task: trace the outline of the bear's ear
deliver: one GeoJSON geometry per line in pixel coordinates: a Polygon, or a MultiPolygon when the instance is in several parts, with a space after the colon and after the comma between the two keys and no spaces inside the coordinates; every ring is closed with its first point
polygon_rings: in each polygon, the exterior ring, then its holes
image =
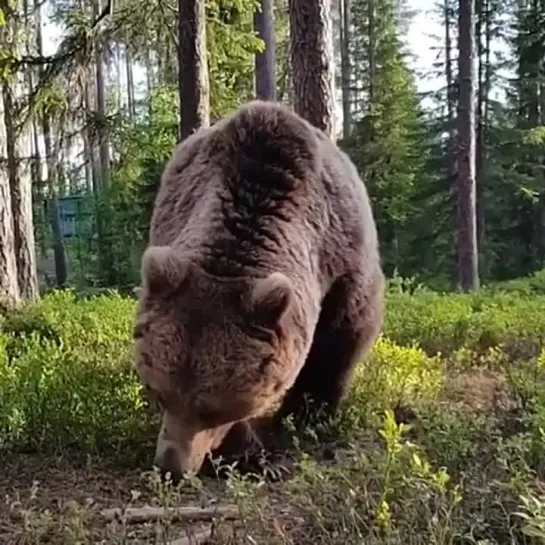
{"type": "Polygon", "coordinates": [[[141,273],[142,283],[150,293],[167,295],[180,288],[182,284],[189,274],[190,263],[176,254],[176,253],[170,246],[149,246],[143,254],[141,273]]]}
{"type": "Polygon", "coordinates": [[[252,294],[253,309],[257,320],[268,327],[275,328],[278,324],[292,303],[293,297],[293,289],[290,281],[285,275],[279,272],[274,272],[267,277],[257,280],[254,286],[252,294]]]}

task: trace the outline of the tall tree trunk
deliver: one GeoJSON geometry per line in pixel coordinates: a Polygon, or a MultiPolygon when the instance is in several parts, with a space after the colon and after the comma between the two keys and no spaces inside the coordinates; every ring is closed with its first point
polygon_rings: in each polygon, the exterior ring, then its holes
{"type": "Polygon", "coordinates": [[[205,6],[204,0],[179,0],[178,4],[179,66],[179,79],[181,110],[180,135],[182,140],[201,127],[208,126],[210,121],[209,88],[206,47],[205,6]]]}
{"type": "MultiPolygon", "coordinates": [[[[106,49],[106,44],[98,43],[95,49],[95,77],[96,111],[99,122],[97,129],[99,149],[98,154],[100,169],[99,190],[96,194],[96,209],[99,263],[98,275],[106,285],[111,285],[115,282],[113,262],[111,255],[112,240],[108,240],[108,187],[110,183],[110,162],[109,139],[107,124],[107,119],[104,72],[104,53],[106,49]]],[[[94,0],[92,6],[94,18],[98,17],[102,7],[102,0],[94,0]]]]}
{"type": "Polygon", "coordinates": [[[333,138],[335,134],[334,99],[334,73],[332,43],[332,27],[330,9],[330,0],[289,0],[291,51],[294,97],[294,109],[298,114],[333,138]]]}
{"type": "Polygon", "coordinates": [[[477,240],[481,271],[483,266],[483,254],[485,219],[484,207],[486,156],[486,122],[485,109],[488,101],[489,55],[490,40],[489,7],[488,0],[477,0],[477,23],[476,27],[477,41],[478,77],[477,130],[476,190],[477,240]],[[483,36],[486,41],[483,46],[483,36]]]}
{"type": "MultiPolygon", "coordinates": [[[[11,75],[9,82],[4,82],[2,90],[5,112],[10,112],[5,117],[7,160],[11,197],[17,273],[20,294],[24,299],[33,300],[38,297],[38,289],[33,218],[32,195],[32,181],[30,165],[30,129],[24,124],[23,107],[25,100],[25,77],[19,70],[11,75]]],[[[22,41],[24,16],[20,6],[16,5],[13,10],[8,10],[5,23],[8,40],[5,47],[17,56],[25,46],[22,41]]]]}
{"type": "Polygon", "coordinates": [[[276,73],[275,36],[273,5],[273,0],[260,0],[260,8],[254,12],[254,29],[260,38],[264,41],[265,49],[261,52],[255,54],[255,89],[257,98],[263,100],[268,100],[272,101],[276,100],[276,73]]]}
{"type": "MultiPolygon", "coordinates": [[[[20,298],[20,293],[17,276],[17,266],[15,256],[15,244],[13,218],[11,200],[9,174],[7,164],[7,138],[5,120],[11,113],[4,108],[3,93],[0,91],[0,304],[6,300],[14,302],[18,302],[20,298]]],[[[2,30],[0,30],[0,37],[2,34],[2,30]]],[[[0,38],[0,44],[3,40],[0,38]]]]}
{"type": "MultiPolygon", "coordinates": [[[[31,173],[33,193],[33,202],[42,203],[45,197],[42,176],[42,161],[39,144],[39,131],[37,118],[34,114],[32,117],[32,153],[31,173]]],[[[32,0],[23,0],[24,17],[26,30],[25,35],[25,46],[27,55],[32,56],[36,51],[36,41],[32,39],[37,37],[39,20],[38,17],[39,7],[34,5],[32,0]]],[[[27,67],[25,71],[25,75],[29,96],[33,95],[35,88],[36,71],[35,67],[27,67]]],[[[40,251],[40,256],[45,259],[47,251],[45,234],[41,228],[38,234],[38,240],[40,251]]],[[[35,211],[40,217],[42,221],[42,206],[40,206],[35,211]]],[[[42,227],[42,223],[40,220],[40,226],[42,227]]]]}
{"type": "Polygon", "coordinates": [[[57,286],[62,287],[66,283],[67,277],[67,268],[66,257],[62,232],[58,196],[58,170],[56,162],[56,155],[53,150],[51,132],[51,125],[48,116],[44,115],[42,120],[48,179],[49,205],[48,209],[49,213],[49,219],[52,231],[56,281],[57,286]]]}
{"type": "Polygon", "coordinates": [[[450,30],[451,30],[451,17],[450,0],[444,0],[444,7],[445,43],[445,69],[446,83],[447,105],[447,128],[448,132],[447,159],[447,171],[448,187],[452,188],[454,184],[455,167],[454,163],[455,159],[454,154],[456,136],[455,125],[455,114],[456,102],[454,90],[454,82],[452,60],[452,46],[450,30]]]}
{"type": "MultiPolygon", "coordinates": [[[[456,140],[457,138],[455,124],[456,99],[455,92],[452,55],[451,23],[452,11],[451,6],[452,0],[444,0],[443,8],[445,35],[445,67],[446,89],[447,121],[447,130],[448,136],[446,144],[446,178],[447,188],[455,198],[457,194],[457,189],[455,176],[456,170],[456,140]]],[[[453,282],[457,284],[458,274],[458,266],[457,262],[458,250],[458,243],[457,236],[454,236],[454,245],[453,252],[455,257],[456,263],[453,269],[453,282]]]]}
{"type": "MultiPolygon", "coordinates": [[[[105,91],[104,68],[104,44],[97,44],[95,55],[96,102],[99,124],[98,131],[100,166],[101,170],[100,175],[100,186],[104,187],[108,186],[110,179],[110,164],[109,141],[106,124],[106,104],[105,91]]],[[[102,4],[101,0],[94,0],[93,4],[94,16],[97,17],[102,9],[102,4]]]]}
{"type": "Polygon", "coordinates": [[[125,61],[126,67],[127,89],[128,110],[130,119],[134,118],[135,114],[135,94],[134,85],[133,68],[132,55],[130,47],[126,43],[125,48],[125,61]]]}
{"type": "Polygon", "coordinates": [[[122,109],[123,102],[121,90],[121,66],[122,62],[121,55],[121,44],[117,41],[114,46],[114,51],[115,59],[114,57],[115,69],[115,76],[116,86],[115,90],[116,100],[116,105],[118,109],[122,109]]]}
{"type": "Polygon", "coordinates": [[[340,22],[341,34],[340,32],[341,65],[342,98],[343,116],[343,137],[346,138],[350,137],[352,123],[351,114],[351,91],[350,93],[351,77],[350,47],[350,0],[339,0],[339,10],[341,17],[340,22]]]}
{"type": "Polygon", "coordinates": [[[92,191],[98,194],[99,176],[95,150],[94,134],[89,120],[91,113],[94,109],[93,90],[91,75],[87,70],[84,94],[85,114],[85,126],[82,132],[85,162],[85,172],[86,186],[88,191],[92,191]]]}
{"type": "MultiPolygon", "coordinates": [[[[56,282],[57,286],[62,287],[65,283],[67,279],[67,268],[66,257],[59,213],[58,190],[58,186],[56,162],[56,155],[53,149],[51,131],[51,123],[48,115],[44,114],[42,118],[42,130],[43,134],[46,159],[49,203],[48,210],[49,214],[49,218],[53,239],[53,247],[55,268],[56,282]]],[[[43,56],[42,13],[43,4],[37,7],[36,18],[36,36],[38,55],[43,56]]]]}
{"type": "Polygon", "coordinates": [[[151,122],[151,120],[153,113],[152,103],[150,99],[154,84],[153,69],[152,60],[149,47],[146,47],[144,51],[144,62],[146,78],[146,94],[148,102],[148,116],[151,122]]]}
{"type": "Polygon", "coordinates": [[[458,119],[457,182],[458,203],[457,212],[458,286],[465,291],[470,291],[479,287],[476,219],[475,172],[476,168],[475,129],[475,77],[474,73],[475,55],[475,0],[459,0],[459,86],[458,119]]]}
{"type": "Polygon", "coordinates": [[[21,295],[24,299],[33,300],[38,297],[38,291],[32,201],[32,180],[30,168],[30,152],[28,128],[21,125],[22,121],[18,114],[19,102],[22,98],[24,87],[21,74],[16,74],[10,83],[3,86],[3,98],[6,111],[15,113],[15,116],[9,115],[5,118],[6,130],[7,160],[10,186],[15,246],[15,254],[19,287],[21,295]]]}

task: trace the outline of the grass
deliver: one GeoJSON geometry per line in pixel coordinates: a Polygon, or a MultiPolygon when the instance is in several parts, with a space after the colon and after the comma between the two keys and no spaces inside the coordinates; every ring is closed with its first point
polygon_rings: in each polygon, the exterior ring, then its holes
{"type": "Polygon", "coordinates": [[[38,304],[0,314],[0,455],[7,473],[0,477],[0,495],[6,500],[0,510],[0,535],[17,544],[168,543],[189,528],[166,518],[156,523],[133,526],[120,521],[105,525],[97,513],[102,506],[236,503],[240,516],[236,523],[216,521],[211,543],[224,545],[237,543],[292,544],[438,544],[545,544],[545,291],[541,275],[484,288],[472,295],[442,294],[420,288],[406,289],[399,281],[389,286],[385,328],[370,357],[360,365],[343,409],[334,420],[316,420],[304,429],[289,428],[294,447],[257,475],[240,475],[235,467],[226,468],[227,479],[191,476],[177,486],[161,482],[149,468],[157,429],[157,416],[148,409],[133,367],[130,335],[135,302],[114,292],[85,298],[69,291],[49,293],[38,304]]]}

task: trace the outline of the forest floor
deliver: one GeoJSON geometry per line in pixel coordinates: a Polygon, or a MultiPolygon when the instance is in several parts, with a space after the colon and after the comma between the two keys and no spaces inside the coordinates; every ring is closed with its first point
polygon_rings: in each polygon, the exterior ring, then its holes
{"type": "MultiPolygon", "coordinates": [[[[349,447],[333,440],[306,445],[307,467],[299,467],[299,478],[293,476],[293,463],[288,478],[293,486],[287,490],[283,479],[272,481],[262,477],[246,482],[239,476],[230,480],[202,477],[198,484],[164,485],[145,465],[151,460],[154,444],[141,445],[124,460],[121,452],[111,457],[70,452],[60,454],[14,453],[2,458],[3,471],[0,477],[0,496],[6,500],[0,511],[0,543],[19,545],[39,543],[149,544],[306,543],[357,543],[364,527],[369,531],[370,543],[402,543],[402,536],[380,529],[380,495],[387,495],[387,483],[373,482],[385,478],[385,466],[393,467],[393,452],[377,454],[385,448],[375,430],[362,429],[349,447]],[[180,507],[188,506],[211,507],[211,515],[204,521],[172,521],[167,515],[142,523],[125,523],[123,516],[115,522],[107,522],[101,514],[103,509],[147,506],[180,507]],[[365,465],[369,475],[352,481],[351,476],[356,468],[353,457],[375,452],[377,467],[365,465]],[[350,496],[355,490],[370,495],[353,499],[362,510],[358,515],[344,513],[342,495],[350,496]],[[237,513],[236,520],[222,521],[214,513],[214,506],[230,505],[234,502],[237,513]],[[325,494],[338,501],[337,505],[326,502],[320,495],[323,486],[325,494]],[[203,531],[211,536],[209,540],[194,539],[203,531]],[[341,482],[331,482],[334,473],[341,482]]],[[[497,433],[504,440],[520,432],[521,421],[513,413],[513,403],[503,377],[486,369],[476,369],[451,375],[437,400],[439,418],[449,420],[452,415],[465,414],[482,434],[480,442],[497,442],[497,433]],[[495,414],[493,429],[486,421],[495,414]]],[[[432,535],[437,539],[457,524],[455,510],[458,499],[449,496],[446,485],[441,491],[440,472],[435,472],[424,463],[419,471],[412,467],[414,483],[419,502],[430,503],[426,508],[434,510],[436,528],[422,528],[405,543],[426,543],[432,535]]],[[[522,533],[515,541],[510,541],[517,530],[494,517],[496,513],[488,520],[480,520],[482,538],[444,535],[442,543],[527,543],[522,533]]],[[[396,420],[409,420],[411,425],[418,428],[417,417],[410,408],[399,408],[395,413],[396,420]]],[[[468,431],[462,428],[460,438],[451,435],[447,442],[459,442],[468,431]]],[[[472,490],[473,496],[483,484],[482,477],[472,490]]],[[[434,443],[433,435],[424,439],[425,443],[434,443]]],[[[423,510],[415,505],[414,517],[423,510]]],[[[532,485],[540,489],[542,484],[536,480],[532,485]]],[[[473,522],[479,519],[478,513],[472,513],[473,522]]],[[[394,441],[395,431],[390,430],[390,440],[394,441]]],[[[417,441],[420,430],[409,441],[417,441]]],[[[478,448],[471,455],[481,456],[478,448]]],[[[455,460],[467,465],[468,460],[455,460]]]]}

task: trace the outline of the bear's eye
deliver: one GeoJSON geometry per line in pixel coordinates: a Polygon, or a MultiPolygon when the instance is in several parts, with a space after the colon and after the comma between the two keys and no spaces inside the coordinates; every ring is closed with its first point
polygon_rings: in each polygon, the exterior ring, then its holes
{"type": "Polygon", "coordinates": [[[134,328],[133,331],[133,339],[137,340],[142,338],[148,329],[148,325],[145,323],[137,323],[134,328]]]}
{"type": "Polygon", "coordinates": [[[145,395],[152,409],[158,410],[162,410],[164,405],[160,394],[152,389],[149,385],[145,384],[144,389],[145,395]]]}

